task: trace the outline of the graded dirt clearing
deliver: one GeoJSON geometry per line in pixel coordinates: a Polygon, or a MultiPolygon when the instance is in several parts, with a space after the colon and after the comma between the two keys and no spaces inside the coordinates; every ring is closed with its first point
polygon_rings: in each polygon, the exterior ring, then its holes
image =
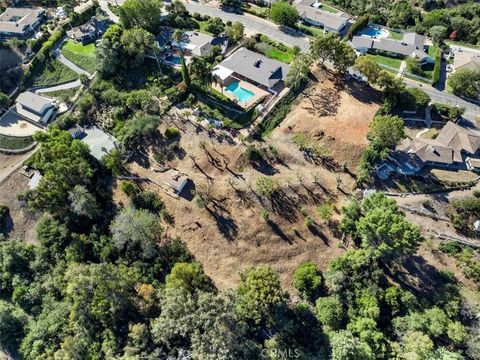
{"type": "Polygon", "coordinates": [[[272,139],[275,143],[275,137],[281,142],[285,139],[281,134],[304,133],[316,138],[330,151],[332,157],[339,163],[347,162],[350,171],[354,171],[358,164],[362,153],[367,145],[366,135],[368,131],[368,126],[380,106],[380,96],[378,92],[368,86],[349,81],[345,84],[335,83],[333,76],[317,70],[313,72],[316,79],[304,92],[303,97],[291,111],[286,118],[274,132],[272,139]]]}
{"type": "MultiPolygon", "coordinates": [[[[194,121],[185,122],[172,118],[160,126],[161,134],[168,127],[174,126],[180,129],[181,135],[176,155],[165,161],[163,166],[174,168],[188,175],[191,181],[180,197],[176,199],[167,194],[157,185],[160,166],[153,161],[152,148],[148,149],[150,157],[138,155],[134,156],[135,161],[129,164],[130,174],[153,180],[153,182],[140,182],[141,186],[158,192],[175,221],[173,225],[163,224],[167,236],[182,238],[196,259],[202,263],[206,272],[220,289],[232,288],[238,285],[239,273],[251,266],[268,264],[278,271],[283,285],[291,289],[292,273],[299,264],[307,260],[313,260],[324,271],[330,261],[344,251],[339,246],[338,233],[335,237],[335,223],[339,218],[338,212],[334,213],[330,226],[321,221],[315,209],[319,204],[334,204],[340,209],[354,183],[352,176],[342,172],[336,173],[306,160],[304,154],[292,145],[286,134],[280,134],[285,144],[276,148],[278,155],[264,143],[256,145],[265,149],[267,153],[263,160],[252,165],[245,155],[246,146],[231,139],[218,137],[214,131],[203,128],[194,121]],[[270,176],[278,183],[279,188],[272,200],[260,195],[256,189],[256,180],[261,176],[270,176]],[[211,199],[205,208],[199,208],[193,198],[196,191],[207,195],[211,199]],[[267,209],[271,215],[268,222],[260,219],[261,209],[267,209]],[[306,215],[313,219],[313,225],[308,229],[305,224],[306,215]]],[[[125,199],[121,199],[117,185],[113,196],[125,204],[125,199]]],[[[271,143],[276,144],[279,140],[276,134],[272,134],[271,143]]],[[[165,139],[158,142],[169,143],[165,139]]]]}

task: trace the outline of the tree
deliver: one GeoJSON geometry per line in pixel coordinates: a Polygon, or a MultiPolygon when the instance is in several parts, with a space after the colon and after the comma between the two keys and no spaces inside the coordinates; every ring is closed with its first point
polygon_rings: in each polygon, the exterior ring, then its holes
{"type": "Polygon", "coordinates": [[[133,259],[138,258],[138,253],[142,258],[150,259],[157,254],[157,246],[156,242],[160,234],[160,227],[158,217],[146,210],[142,209],[136,209],[129,207],[120,212],[110,226],[112,234],[113,241],[118,250],[126,253],[127,257],[133,259]]]}
{"type": "Polygon", "coordinates": [[[0,110],[5,109],[9,106],[10,100],[8,96],[2,92],[0,90],[0,110]]]}
{"type": "Polygon", "coordinates": [[[137,27],[155,33],[158,29],[158,27],[162,18],[162,0],[126,0],[119,9],[119,13],[120,23],[127,29],[137,27]]]}
{"type": "Polygon", "coordinates": [[[278,273],[268,266],[261,266],[256,268],[251,268],[240,275],[241,281],[237,291],[239,296],[239,311],[246,319],[252,319],[257,325],[269,316],[271,312],[277,305],[285,303],[287,296],[281,287],[278,273]]]}
{"type": "Polygon", "coordinates": [[[197,262],[192,263],[176,263],[169,274],[166,278],[165,285],[166,289],[182,289],[187,291],[192,294],[196,293],[198,291],[212,291],[212,285],[208,277],[204,274],[203,269],[201,264],[197,262]]]}
{"type": "Polygon", "coordinates": [[[439,44],[447,37],[447,33],[448,29],[444,26],[440,25],[435,25],[437,26],[432,26],[429,30],[429,35],[431,36],[434,43],[439,44]]]}
{"type": "Polygon", "coordinates": [[[262,195],[266,197],[271,197],[275,192],[278,188],[278,184],[275,179],[274,179],[270,177],[262,176],[258,178],[257,179],[256,184],[256,188],[258,192],[262,195]]]}
{"type": "Polygon", "coordinates": [[[93,219],[99,215],[99,209],[98,205],[94,196],[88,192],[88,191],[84,186],[80,185],[76,185],[69,193],[68,198],[70,202],[70,206],[73,213],[79,216],[84,216],[90,219],[93,219]]]}
{"type": "Polygon", "coordinates": [[[121,152],[119,149],[115,148],[109,153],[103,156],[101,160],[103,164],[114,176],[119,176],[122,171],[124,166],[121,152]]]}
{"type": "Polygon", "coordinates": [[[296,8],[289,3],[285,1],[274,2],[271,6],[270,13],[270,17],[272,21],[280,25],[291,27],[295,27],[299,19],[299,14],[296,8]]]}
{"type": "Polygon", "coordinates": [[[317,207],[317,212],[319,217],[322,221],[326,221],[328,224],[332,218],[335,207],[333,204],[322,204],[317,207]]]}
{"type": "Polygon", "coordinates": [[[407,70],[410,72],[417,75],[422,76],[424,75],[424,72],[421,66],[420,61],[416,58],[412,57],[408,57],[406,58],[407,70]]]}
{"type": "Polygon", "coordinates": [[[361,56],[356,59],[355,64],[355,68],[363,74],[367,78],[370,83],[375,84],[377,83],[377,80],[381,70],[380,66],[376,63],[371,55],[364,55],[366,56],[361,56]]]}
{"type": "Polygon", "coordinates": [[[239,41],[243,40],[244,36],[244,28],[243,24],[237,21],[232,23],[232,25],[226,27],[226,33],[228,37],[230,42],[235,43],[239,42],[239,41]]]}
{"type": "Polygon", "coordinates": [[[0,300],[0,330],[0,347],[12,353],[16,351],[22,338],[23,338],[28,320],[27,314],[19,308],[5,301],[0,300]]]}
{"type": "Polygon", "coordinates": [[[205,30],[211,33],[212,35],[217,36],[221,34],[224,30],[225,26],[221,18],[217,17],[213,18],[211,18],[207,21],[206,25],[205,30]]]}
{"type": "Polygon", "coordinates": [[[315,312],[316,316],[320,323],[334,330],[339,330],[343,324],[345,319],[345,312],[341,303],[339,299],[335,296],[329,296],[327,297],[321,297],[316,300],[315,307],[315,312]]]}
{"type": "Polygon", "coordinates": [[[449,77],[448,82],[449,86],[451,87],[454,94],[470,98],[475,98],[479,95],[480,89],[480,71],[477,71],[465,68],[466,69],[460,69],[455,72],[449,77]]]}
{"type": "Polygon", "coordinates": [[[344,330],[337,332],[333,333],[330,338],[330,343],[332,351],[331,356],[332,360],[371,360],[376,359],[369,346],[361,341],[350,332],[344,330]]]}
{"type": "Polygon", "coordinates": [[[202,57],[193,57],[190,63],[189,68],[189,72],[194,78],[196,80],[203,86],[209,86],[213,81],[214,83],[215,78],[212,72],[213,70],[213,64],[212,64],[202,57]]]}
{"type": "Polygon", "coordinates": [[[416,88],[408,88],[407,91],[407,95],[405,101],[404,99],[404,103],[409,105],[414,104],[416,109],[420,110],[424,110],[427,107],[431,100],[430,96],[424,91],[420,89],[416,88]]]}
{"type": "Polygon", "coordinates": [[[330,61],[339,73],[344,73],[349,67],[354,65],[356,57],[355,51],[353,49],[348,43],[342,41],[336,33],[328,33],[326,34],[317,34],[310,42],[310,48],[313,59],[320,59],[320,63],[323,64],[326,60],[330,61]]]}
{"type": "Polygon", "coordinates": [[[32,166],[40,171],[43,176],[37,188],[28,192],[22,197],[27,203],[29,207],[38,210],[47,210],[53,215],[58,215],[65,214],[68,209],[67,201],[69,192],[77,185],[89,186],[93,173],[93,169],[90,162],[88,147],[82,142],[73,138],[67,131],[63,131],[53,128],[46,132],[36,132],[32,138],[40,144],[40,148],[30,160],[32,166]]]}
{"type": "Polygon", "coordinates": [[[317,268],[316,264],[312,262],[307,261],[298,266],[295,271],[293,275],[293,284],[295,288],[300,294],[303,297],[307,299],[313,299],[316,294],[317,296],[322,284],[322,279],[321,272],[317,268]]]}
{"type": "Polygon", "coordinates": [[[380,115],[375,117],[372,121],[369,126],[370,129],[367,136],[370,141],[375,142],[386,148],[393,148],[405,137],[404,126],[404,120],[397,116],[387,115],[380,115]]]}
{"type": "Polygon", "coordinates": [[[172,33],[172,38],[176,43],[180,45],[181,65],[181,73],[183,81],[186,87],[189,88],[191,84],[191,81],[187,66],[186,65],[184,49],[180,44],[184,42],[185,40],[185,35],[183,31],[179,29],[177,29],[172,33]]]}
{"type": "Polygon", "coordinates": [[[286,86],[290,87],[294,89],[298,88],[301,84],[307,77],[310,70],[310,66],[312,65],[312,59],[309,54],[305,54],[299,53],[295,57],[290,66],[290,69],[286,77],[285,82],[286,86]]]}
{"type": "Polygon", "coordinates": [[[361,246],[366,249],[371,249],[374,253],[387,258],[400,254],[414,251],[421,240],[421,236],[418,228],[406,220],[404,214],[399,210],[395,200],[387,197],[381,192],[372,195],[362,201],[359,208],[358,204],[352,203],[345,208],[344,215],[340,227],[341,231],[346,231],[355,238],[361,239],[361,246]]]}
{"type": "Polygon", "coordinates": [[[123,50],[124,54],[128,57],[128,68],[137,67],[142,64],[143,64],[145,56],[150,49],[155,45],[155,40],[154,35],[144,29],[134,28],[123,31],[120,41],[122,45],[123,50]]]}
{"type": "Polygon", "coordinates": [[[221,0],[221,5],[224,7],[234,7],[241,8],[242,6],[243,0],[221,0]]]}
{"type": "Polygon", "coordinates": [[[383,90],[383,94],[384,101],[388,103],[392,107],[396,106],[402,98],[405,92],[406,87],[401,78],[396,77],[384,70],[381,70],[379,74],[377,79],[377,83],[383,90]]]}
{"type": "Polygon", "coordinates": [[[428,336],[421,332],[416,331],[414,332],[410,332],[405,335],[403,339],[403,344],[402,351],[404,359],[409,359],[424,360],[431,359],[429,357],[434,345],[432,341],[428,336]]]}

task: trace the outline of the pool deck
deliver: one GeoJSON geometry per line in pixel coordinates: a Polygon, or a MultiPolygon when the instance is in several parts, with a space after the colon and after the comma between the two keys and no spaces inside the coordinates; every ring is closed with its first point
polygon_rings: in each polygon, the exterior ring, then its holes
{"type": "Polygon", "coordinates": [[[270,93],[252,84],[242,80],[232,77],[231,77],[225,81],[223,85],[213,83],[211,87],[222,93],[231,100],[235,102],[243,108],[246,109],[250,108],[251,106],[270,94],[270,93]],[[231,92],[225,89],[233,82],[239,81],[239,86],[246,90],[251,91],[254,95],[247,101],[238,101],[237,97],[231,92]]]}

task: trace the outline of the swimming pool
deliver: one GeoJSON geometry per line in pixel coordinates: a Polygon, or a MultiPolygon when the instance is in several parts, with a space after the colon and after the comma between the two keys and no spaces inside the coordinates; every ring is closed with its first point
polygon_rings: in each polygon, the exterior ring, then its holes
{"type": "Polygon", "coordinates": [[[388,37],[389,34],[388,31],[381,28],[369,25],[367,26],[361,30],[361,35],[376,38],[383,38],[388,37]]]}
{"type": "Polygon", "coordinates": [[[255,94],[249,90],[245,89],[240,86],[238,81],[234,82],[233,82],[226,87],[226,90],[232,92],[236,97],[239,101],[247,101],[252,98],[255,94]]]}
{"type": "Polygon", "coordinates": [[[180,65],[181,64],[181,60],[179,56],[169,55],[164,59],[168,62],[176,65],[180,65]]]}

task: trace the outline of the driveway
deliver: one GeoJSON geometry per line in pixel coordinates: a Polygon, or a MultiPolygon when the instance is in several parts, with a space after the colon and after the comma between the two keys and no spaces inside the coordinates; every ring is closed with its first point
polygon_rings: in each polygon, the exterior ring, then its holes
{"type": "Polygon", "coordinates": [[[64,43],[67,39],[66,35],[65,37],[58,42],[54,47],[52,50],[52,54],[54,55],[57,60],[69,68],[73,71],[80,75],[85,75],[90,79],[92,79],[94,75],[88,72],[75,64],[62,55],[61,50],[61,48],[64,43]]]}
{"type": "Polygon", "coordinates": [[[41,88],[37,88],[35,89],[35,93],[39,94],[62,90],[65,90],[82,86],[80,80],[75,80],[70,82],[48,87],[41,88]]]}
{"type": "Polygon", "coordinates": [[[118,1],[112,0],[108,0],[110,1],[104,0],[100,0],[99,3],[100,8],[107,14],[110,19],[111,20],[115,23],[119,23],[119,17],[116,15],[109,9],[108,4],[109,3],[113,4],[114,5],[121,5],[123,4],[123,0],[116,0],[118,1]]]}

